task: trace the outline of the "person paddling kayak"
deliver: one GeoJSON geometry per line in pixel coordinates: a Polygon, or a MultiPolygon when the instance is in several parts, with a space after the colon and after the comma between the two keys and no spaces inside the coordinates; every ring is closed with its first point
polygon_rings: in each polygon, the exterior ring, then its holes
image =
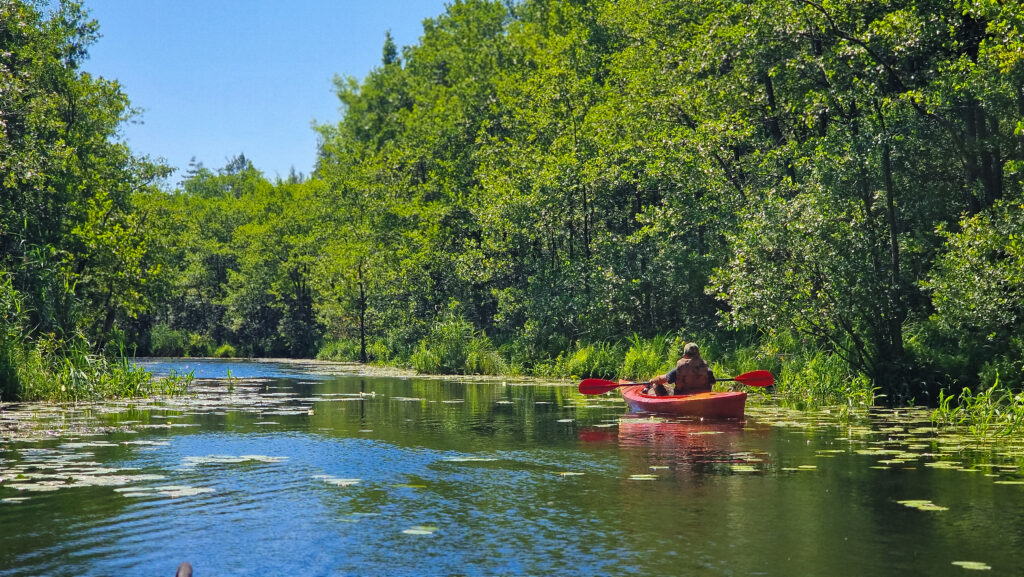
{"type": "Polygon", "coordinates": [[[687,343],[683,350],[683,357],[679,359],[675,368],[667,374],[654,377],[650,380],[650,384],[644,389],[644,393],[659,396],[665,396],[669,394],[665,384],[670,383],[674,384],[672,395],[685,395],[710,391],[715,380],[713,373],[705,361],[701,358],[698,345],[694,343],[687,343]]]}

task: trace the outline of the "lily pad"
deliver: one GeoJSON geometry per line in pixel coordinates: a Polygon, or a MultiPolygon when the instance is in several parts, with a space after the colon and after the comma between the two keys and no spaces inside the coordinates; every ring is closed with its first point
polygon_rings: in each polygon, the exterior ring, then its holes
{"type": "Polygon", "coordinates": [[[992,570],[991,566],[987,565],[986,563],[973,561],[955,561],[951,564],[959,566],[965,569],[972,570],[992,570]]]}
{"type": "Polygon", "coordinates": [[[438,530],[438,527],[434,526],[426,525],[419,525],[403,530],[403,534],[416,535],[428,535],[432,534],[438,530]]]}
{"type": "Polygon", "coordinates": [[[949,509],[943,506],[937,505],[928,500],[905,500],[897,502],[900,504],[909,507],[924,511],[945,511],[949,509]]]}
{"type": "Polygon", "coordinates": [[[114,490],[126,497],[133,497],[137,498],[144,497],[162,496],[166,497],[177,498],[216,492],[213,488],[207,487],[197,487],[185,485],[163,485],[165,486],[143,487],[123,487],[114,490]]]}
{"type": "Polygon", "coordinates": [[[200,465],[210,465],[237,464],[250,462],[261,463],[275,463],[287,460],[287,457],[281,456],[251,455],[232,456],[230,455],[211,455],[207,456],[191,456],[183,458],[183,465],[187,467],[194,467],[200,465]]]}

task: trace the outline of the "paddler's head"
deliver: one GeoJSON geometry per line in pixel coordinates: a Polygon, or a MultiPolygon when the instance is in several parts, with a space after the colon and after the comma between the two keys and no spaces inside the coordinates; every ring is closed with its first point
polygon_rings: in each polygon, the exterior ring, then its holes
{"type": "Polygon", "coordinates": [[[683,357],[688,358],[700,358],[700,353],[699,348],[697,344],[691,342],[685,345],[683,351],[683,357]]]}

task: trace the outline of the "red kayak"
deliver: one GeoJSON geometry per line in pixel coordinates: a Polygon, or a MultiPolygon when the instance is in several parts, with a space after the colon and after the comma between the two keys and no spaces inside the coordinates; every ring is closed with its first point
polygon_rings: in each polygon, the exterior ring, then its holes
{"type": "Polygon", "coordinates": [[[625,387],[621,389],[622,396],[633,411],[638,411],[700,417],[705,418],[740,418],[744,417],[745,401],[747,396],[746,392],[708,392],[677,396],[658,396],[642,394],[643,385],[625,387]]]}

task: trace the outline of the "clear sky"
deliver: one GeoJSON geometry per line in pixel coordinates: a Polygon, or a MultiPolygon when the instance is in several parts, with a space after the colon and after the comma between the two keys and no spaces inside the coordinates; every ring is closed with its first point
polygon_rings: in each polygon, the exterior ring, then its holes
{"type": "Polygon", "coordinates": [[[363,79],[371,69],[380,65],[385,33],[389,29],[399,48],[418,43],[424,19],[443,15],[447,3],[442,0],[84,0],[84,5],[99,23],[102,36],[92,47],[83,68],[91,73],[120,81],[133,106],[142,109],[141,124],[126,125],[122,135],[136,153],[158,158],[179,169],[170,179],[171,185],[179,181],[193,156],[207,168],[217,169],[242,152],[269,178],[286,177],[291,168],[309,175],[315,162],[316,136],[310,123],[336,122],[341,117],[332,82],[335,74],[363,79]]]}

